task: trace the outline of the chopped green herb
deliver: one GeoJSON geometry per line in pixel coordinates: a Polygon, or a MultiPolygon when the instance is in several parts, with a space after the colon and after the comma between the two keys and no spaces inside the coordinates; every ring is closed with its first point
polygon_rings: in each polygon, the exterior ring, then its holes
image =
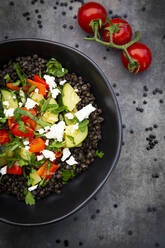
{"type": "Polygon", "coordinates": [[[18,121],[19,126],[18,130],[22,131],[23,133],[27,133],[27,130],[26,130],[24,122],[20,120],[21,121],[18,121]]]}
{"type": "Polygon", "coordinates": [[[55,77],[61,77],[65,75],[67,72],[68,74],[68,70],[62,67],[62,66],[55,58],[51,58],[47,63],[47,74],[51,75],[55,77]]]}
{"type": "Polygon", "coordinates": [[[38,86],[33,85],[29,88],[28,92],[30,93],[38,86]]]}
{"type": "Polygon", "coordinates": [[[75,177],[75,175],[76,165],[73,165],[72,168],[72,170],[64,169],[62,169],[62,175],[61,173],[62,177],[62,183],[65,184],[71,179],[75,177]]]}
{"type": "Polygon", "coordinates": [[[13,86],[19,86],[21,82],[22,81],[18,80],[14,83],[13,82],[13,86]]]}
{"type": "Polygon", "coordinates": [[[28,111],[18,108],[17,107],[14,113],[14,119],[17,114],[19,116],[23,115],[27,116],[36,122],[41,126],[44,128],[47,126],[50,126],[50,124],[46,122],[39,119],[32,114],[28,111]]]}
{"type": "Polygon", "coordinates": [[[42,73],[40,68],[39,73],[39,77],[42,78],[42,73]]]}
{"type": "MultiPolygon", "coordinates": [[[[50,102],[45,101],[42,105],[41,110],[41,112],[45,112],[48,107],[49,103],[50,102]]],[[[42,101],[42,100],[41,99],[41,101],[42,101]]]]}
{"type": "Polygon", "coordinates": [[[9,77],[9,74],[6,74],[4,77],[4,79],[6,80],[6,84],[7,83],[11,81],[10,75],[9,77]]]}
{"type": "Polygon", "coordinates": [[[65,143],[65,141],[60,142],[58,141],[54,141],[46,148],[48,149],[55,148],[53,147],[58,148],[64,147],[65,143]]]}
{"type": "Polygon", "coordinates": [[[81,122],[79,122],[79,128],[81,132],[84,132],[86,129],[89,123],[89,120],[86,119],[81,122]]]}
{"type": "Polygon", "coordinates": [[[22,86],[27,85],[26,81],[27,77],[26,75],[22,70],[18,63],[14,63],[14,65],[13,66],[18,76],[21,81],[21,83],[24,85],[22,86]]]}
{"type": "Polygon", "coordinates": [[[26,204],[31,206],[35,204],[35,199],[31,192],[26,189],[24,191],[25,196],[25,200],[26,204]]]}
{"type": "Polygon", "coordinates": [[[99,158],[103,158],[104,154],[104,152],[96,150],[96,154],[99,158]]]}

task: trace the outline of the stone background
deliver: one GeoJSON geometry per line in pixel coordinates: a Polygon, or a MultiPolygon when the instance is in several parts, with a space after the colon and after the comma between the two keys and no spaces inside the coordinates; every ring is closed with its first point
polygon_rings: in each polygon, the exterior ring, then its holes
{"type": "Polygon", "coordinates": [[[54,0],[0,0],[0,40],[15,38],[32,37],[42,38],[65,43],[82,51],[93,59],[103,70],[113,86],[118,98],[124,125],[124,140],[120,160],[117,167],[103,188],[88,205],[67,219],[59,223],[43,227],[29,228],[10,226],[0,222],[0,248],[43,248],[58,247],[115,248],[140,248],[165,247],[165,176],[165,157],[164,153],[165,137],[165,110],[164,106],[165,78],[165,0],[110,0],[96,1],[103,4],[112,16],[118,15],[128,20],[134,30],[140,30],[142,34],[142,41],[151,48],[153,56],[153,63],[146,72],[136,75],[129,74],[122,65],[120,59],[120,52],[112,49],[109,51],[103,46],[83,40],[85,33],[78,27],[76,16],[78,9],[81,5],[81,1],[54,0]],[[157,136],[158,144],[150,151],[146,150],[147,143],[146,139],[151,133],[157,136]],[[149,127],[153,127],[155,123],[158,127],[149,132],[144,130],[149,127]],[[154,94],[155,87],[161,89],[160,93],[154,94]],[[137,107],[144,108],[143,112],[136,111],[137,107]],[[147,92],[147,97],[142,96],[147,92]]]}

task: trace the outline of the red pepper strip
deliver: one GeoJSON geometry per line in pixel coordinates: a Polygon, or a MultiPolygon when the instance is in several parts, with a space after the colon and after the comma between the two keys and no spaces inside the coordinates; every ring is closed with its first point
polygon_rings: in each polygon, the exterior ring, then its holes
{"type": "Polygon", "coordinates": [[[11,89],[14,90],[19,90],[20,88],[20,87],[12,85],[14,84],[12,83],[7,83],[6,86],[11,89]]]}
{"type": "Polygon", "coordinates": [[[45,85],[47,89],[49,89],[49,85],[47,84],[45,80],[44,80],[38,75],[34,75],[33,80],[34,81],[42,84],[45,85]]]}
{"type": "Polygon", "coordinates": [[[10,168],[9,169],[7,165],[7,173],[10,174],[22,175],[23,173],[22,166],[21,168],[17,162],[15,162],[15,164],[10,168]]]}
{"type": "Polygon", "coordinates": [[[10,130],[4,130],[0,129],[0,144],[2,145],[6,143],[9,143],[10,142],[9,131],[10,130]]]}
{"type": "Polygon", "coordinates": [[[33,139],[30,144],[30,148],[29,151],[32,152],[39,152],[43,150],[44,150],[45,146],[46,148],[45,142],[42,138],[38,137],[37,137],[33,139]]]}
{"type": "Polygon", "coordinates": [[[42,94],[44,97],[46,94],[46,86],[45,85],[34,81],[30,79],[25,80],[31,85],[29,86],[23,86],[23,90],[26,91],[26,90],[29,91],[30,87],[34,85],[35,86],[37,86],[35,87],[39,89],[39,94],[42,94]]]}
{"type": "Polygon", "coordinates": [[[47,168],[48,162],[45,162],[37,171],[36,173],[42,178],[49,179],[55,172],[59,167],[59,166],[53,163],[51,163],[51,166],[48,171],[47,168]]]}

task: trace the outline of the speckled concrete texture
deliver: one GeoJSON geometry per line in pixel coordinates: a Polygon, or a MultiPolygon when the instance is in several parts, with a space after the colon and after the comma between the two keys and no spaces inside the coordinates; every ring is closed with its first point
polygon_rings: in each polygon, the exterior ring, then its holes
{"type": "Polygon", "coordinates": [[[15,227],[0,223],[0,248],[36,248],[67,247],[75,248],[79,247],[94,248],[144,248],[165,247],[165,157],[164,153],[165,141],[165,22],[165,1],[147,0],[114,0],[96,1],[103,4],[108,11],[112,11],[111,16],[118,15],[126,18],[134,30],[140,30],[142,34],[141,40],[151,48],[153,56],[152,66],[144,73],[137,75],[132,75],[127,72],[121,63],[120,56],[120,51],[113,50],[107,51],[106,47],[84,40],[85,33],[79,28],[76,17],[78,9],[81,5],[81,1],[25,0],[0,0],[0,40],[6,39],[28,37],[37,37],[61,42],[77,48],[92,58],[102,69],[113,86],[118,98],[123,120],[124,140],[120,160],[117,167],[101,191],[81,210],[62,222],[43,227],[31,228],[15,227]],[[147,151],[146,147],[149,142],[145,139],[151,134],[156,135],[157,143],[153,150],[147,151]],[[160,88],[163,92],[155,93],[154,88],[160,88]],[[144,108],[143,112],[136,111],[137,107],[144,108]],[[144,129],[152,127],[152,130],[147,131],[144,129]]]}

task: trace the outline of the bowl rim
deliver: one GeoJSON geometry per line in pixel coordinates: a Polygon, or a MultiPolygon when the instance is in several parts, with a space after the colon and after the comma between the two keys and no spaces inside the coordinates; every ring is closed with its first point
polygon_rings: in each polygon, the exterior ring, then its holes
{"type": "Polygon", "coordinates": [[[7,224],[19,226],[42,226],[58,222],[68,217],[76,212],[86,205],[90,199],[92,199],[96,193],[100,190],[105,183],[116,166],[120,156],[121,150],[123,133],[122,126],[122,119],[120,110],[118,102],[116,96],[112,87],[109,81],[102,70],[93,59],[92,60],[89,56],[82,52],[77,49],[63,43],[45,39],[37,38],[14,38],[16,39],[12,39],[4,40],[0,41],[0,46],[8,43],[21,42],[38,42],[61,46],[61,47],[69,49],[77,53],[89,61],[98,71],[103,78],[106,85],[112,96],[116,109],[117,118],[118,126],[118,133],[119,131],[118,137],[118,141],[117,150],[114,158],[110,168],[103,180],[101,182],[93,192],[80,204],[72,210],[66,214],[57,218],[47,221],[35,223],[21,223],[13,221],[8,220],[2,217],[0,217],[0,221],[7,224]]]}

